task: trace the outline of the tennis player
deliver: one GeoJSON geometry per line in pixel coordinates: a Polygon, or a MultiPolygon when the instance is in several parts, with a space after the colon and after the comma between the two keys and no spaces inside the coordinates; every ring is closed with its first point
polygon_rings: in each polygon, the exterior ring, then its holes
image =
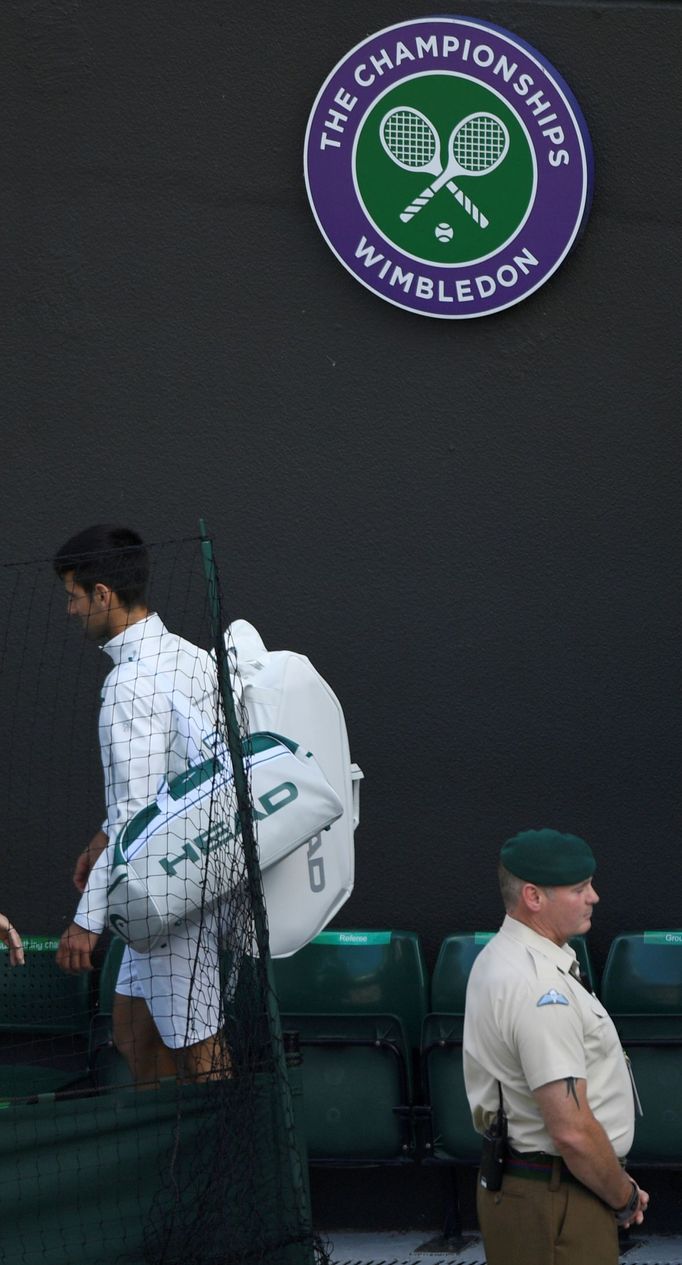
{"type": "MultiPolygon", "coordinates": [[[[55,555],[54,566],[66,589],[69,616],[79,620],[88,639],[98,643],[114,664],[103,686],[98,736],[104,773],[107,818],[77,859],[73,880],[81,896],[74,920],[62,936],[57,955],[59,967],[71,973],[92,969],[92,952],[107,922],[107,885],[115,836],[136,813],[153,801],[161,783],[183,772],[198,754],[189,750],[191,738],[180,730],[169,696],[154,685],[157,677],[172,681],[174,690],[184,695],[207,736],[216,730],[217,680],[208,653],[168,631],[157,614],[150,612],[145,601],[150,559],[140,536],[128,529],[98,524],[69,539],[55,555]]],[[[216,916],[205,912],[185,923],[147,955],[126,947],[116,985],[113,1012],[113,1037],[137,1084],[154,1085],[164,1076],[205,1079],[227,1075],[230,1060],[220,1035],[220,1002],[216,916]]]]}

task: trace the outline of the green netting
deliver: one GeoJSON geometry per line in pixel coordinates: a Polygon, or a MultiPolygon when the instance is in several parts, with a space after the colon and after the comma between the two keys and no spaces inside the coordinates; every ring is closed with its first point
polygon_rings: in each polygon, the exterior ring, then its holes
{"type": "MultiPolygon", "coordinates": [[[[224,616],[210,542],[195,539],[150,546],[149,616],[133,603],[119,633],[107,602],[77,563],[58,579],[51,560],[0,567],[2,611],[0,712],[5,738],[5,762],[0,790],[4,835],[2,907],[25,937],[27,966],[11,968],[6,952],[0,956],[0,1211],[3,1226],[0,1259],[16,1265],[242,1265],[309,1265],[326,1257],[311,1228],[298,1069],[287,1064],[270,978],[265,911],[256,854],[250,768],[240,764],[248,733],[230,650],[223,640],[224,616]],[[199,884],[186,881],[187,910],[162,929],[145,913],[152,948],[131,954],[106,924],[113,908],[114,842],[145,805],[170,802],[164,788],[180,777],[183,790],[206,789],[206,761],[217,770],[203,805],[202,829],[181,815],[166,868],[178,893],[184,858],[198,857],[199,884]],[[98,936],[91,972],[66,974],[55,965],[55,946],[75,915],[98,936]],[[110,843],[88,880],[84,904],[70,881],[77,855],[104,824],[110,843]],[[66,588],[73,618],[66,620],[66,588]],[[229,765],[235,777],[218,777],[229,765]]],[[[115,927],[125,937],[134,923],[125,910],[115,927]]],[[[116,594],[123,585],[117,572],[103,587],[116,594]]],[[[148,811],[144,826],[160,816],[148,811]]]]}
{"type": "MultiPolygon", "coordinates": [[[[13,1105],[4,1110],[0,1132],[2,1259],[31,1265],[60,1265],[81,1260],[133,1265],[151,1260],[205,1259],[238,1262],[265,1259],[277,1265],[297,1265],[302,1258],[298,1209],[291,1190],[282,1203],[282,1183],[278,1173],[288,1162],[277,1078],[264,1072],[255,1078],[249,1122],[255,1126],[259,1163],[252,1177],[260,1221],[257,1234],[244,1214],[239,1183],[226,1182],[220,1207],[205,1205],[216,1193],[209,1174],[225,1148],[221,1125],[229,1116],[237,1123],[244,1113],[236,1100],[225,1111],[224,1089],[214,1084],[181,1087],[165,1082],[152,1094],[131,1089],[69,1101],[46,1098],[34,1105],[13,1105]],[[213,1255],[207,1243],[216,1239],[213,1255]]],[[[293,1071],[292,1096],[297,1107],[301,1088],[293,1071]]],[[[226,1096],[239,1099],[239,1091],[230,1085],[226,1096]]]]}

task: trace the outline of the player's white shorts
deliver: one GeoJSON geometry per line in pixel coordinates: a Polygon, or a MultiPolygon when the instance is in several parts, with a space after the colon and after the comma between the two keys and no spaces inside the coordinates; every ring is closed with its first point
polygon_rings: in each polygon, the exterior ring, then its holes
{"type": "Polygon", "coordinates": [[[149,954],[142,954],[126,946],[115,988],[116,994],[144,998],[164,1045],[176,1049],[193,1045],[215,1035],[221,1026],[220,1009],[220,978],[216,918],[206,913],[201,924],[185,923],[177,934],[169,936],[149,954]]]}

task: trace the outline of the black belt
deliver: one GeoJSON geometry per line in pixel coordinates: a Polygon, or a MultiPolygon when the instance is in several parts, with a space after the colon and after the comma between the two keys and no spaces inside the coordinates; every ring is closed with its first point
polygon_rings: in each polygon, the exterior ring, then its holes
{"type": "Polygon", "coordinates": [[[505,1171],[511,1175],[534,1180],[558,1183],[562,1181],[567,1181],[577,1185],[583,1185],[571,1172],[561,1157],[542,1152],[517,1152],[510,1147],[505,1162],[505,1171]]]}
{"type": "MultiPolygon", "coordinates": [[[[511,1175],[533,1180],[546,1181],[557,1185],[563,1180],[580,1186],[584,1184],[575,1177],[560,1156],[556,1156],[543,1152],[519,1152],[508,1146],[504,1169],[511,1175]]],[[[619,1158],[619,1162],[623,1167],[626,1161],[619,1158]]]]}

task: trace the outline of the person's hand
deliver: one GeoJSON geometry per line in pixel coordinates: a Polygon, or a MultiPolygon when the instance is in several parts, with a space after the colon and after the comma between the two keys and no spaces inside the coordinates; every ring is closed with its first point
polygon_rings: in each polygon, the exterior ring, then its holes
{"type": "Polygon", "coordinates": [[[0,939],[8,946],[11,966],[24,965],[24,954],[22,942],[18,933],[9,920],[4,914],[0,914],[0,939]]]}
{"type": "Polygon", "coordinates": [[[62,935],[56,957],[57,964],[65,973],[74,974],[94,969],[91,956],[99,938],[99,933],[91,932],[72,922],[62,935]]]}
{"type": "Polygon", "coordinates": [[[646,1212],[648,1208],[650,1198],[648,1192],[645,1191],[638,1187],[640,1199],[639,1206],[635,1215],[629,1223],[628,1221],[628,1226],[634,1224],[638,1225],[642,1224],[646,1212]]]}
{"type": "Polygon", "coordinates": [[[618,1218],[619,1225],[626,1229],[633,1225],[641,1225],[644,1219],[644,1216],[649,1204],[649,1194],[637,1185],[634,1179],[629,1177],[635,1187],[638,1195],[638,1200],[636,1208],[632,1216],[625,1221],[622,1221],[618,1218]]]}

